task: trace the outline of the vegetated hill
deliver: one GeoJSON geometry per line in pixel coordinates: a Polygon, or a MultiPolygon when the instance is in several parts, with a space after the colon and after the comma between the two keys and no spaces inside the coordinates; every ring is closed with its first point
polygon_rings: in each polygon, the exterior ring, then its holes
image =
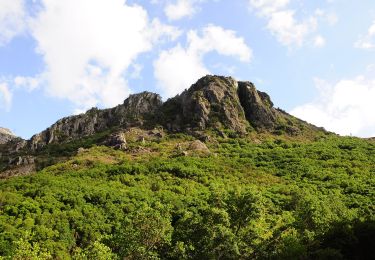
{"type": "Polygon", "coordinates": [[[130,96],[122,104],[110,109],[101,110],[96,108],[92,108],[84,114],[63,118],[42,132],[33,136],[30,140],[23,140],[19,138],[7,138],[6,142],[0,143],[0,151],[2,155],[0,159],[0,177],[8,177],[18,175],[23,175],[65,159],[74,154],[81,147],[85,148],[102,144],[112,146],[121,145],[123,132],[133,127],[156,132],[160,135],[167,133],[185,133],[200,138],[207,136],[209,132],[214,135],[242,136],[243,137],[252,133],[266,133],[292,136],[307,139],[316,137],[326,133],[323,128],[318,128],[294,117],[279,109],[275,109],[268,94],[258,91],[251,82],[238,82],[231,77],[211,76],[206,76],[197,81],[191,88],[163,103],[160,96],[154,93],[144,92],[130,96]],[[121,140],[115,140],[118,136],[121,140]]]}
{"type": "Polygon", "coordinates": [[[18,168],[33,165],[42,169],[35,174],[0,180],[0,256],[17,259],[285,259],[373,259],[375,244],[375,143],[364,139],[337,136],[299,120],[274,107],[268,95],[258,91],[249,82],[237,82],[231,78],[208,76],[201,79],[182,94],[163,103],[156,94],[143,93],[129,97],[121,106],[106,110],[93,109],[82,115],[62,119],[45,131],[28,141],[14,140],[3,146],[8,156],[17,155],[18,160],[6,171],[10,175],[19,174],[18,168]]]}

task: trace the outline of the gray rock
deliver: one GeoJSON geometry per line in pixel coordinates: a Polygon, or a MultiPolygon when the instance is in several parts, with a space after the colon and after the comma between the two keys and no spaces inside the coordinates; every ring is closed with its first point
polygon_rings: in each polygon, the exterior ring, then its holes
{"type": "Polygon", "coordinates": [[[15,140],[13,139],[17,138],[9,129],[0,127],[0,144],[5,144],[12,140],[15,140]]]}
{"type": "Polygon", "coordinates": [[[119,132],[117,133],[111,134],[104,144],[108,146],[112,147],[116,149],[125,150],[127,149],[127,142],[126,140],[125,133],[119,132]]]}
{"type": "Polygon", "coordinates": [[[237,81],[230,77],[210,76],[205,76],[180,95],[167,101],[163,106],[163,114],[166,119],[165,124],[169,130],[176,131],[180,131],[181,129],[204,130],[208,128],[225,128],[233,130],[240,133],[245,133],[248,125],[246,118],[237,93],[237,81]]]}
{"type": "MultiPolygon", "coordinates": [[[[35,158],[26,156],[29,154],[38,156],[42,148],[50,144],[59,144],[80,139],[100,133],[94,140],[98,140],[98,144],[104,144],[115,148],[137,153],[151,153],[151,149],[143,146],[133,149],[128,149],[127,142],[139,141],[143,143],[154,140],[159,140],[165,136],[164,130],[189,134],[205,142],[212,142],[215,138],[211,138],[208,134],[215,132],[223,138],[247,134],[251,127],[260,132],[267,132],[278,134],[299,135],[307,131],[311,133],[325,130],[314,126],[296,118],[281,110],[275,108],[269,96],[265,93],[257,90],[251,82],[238,82],[231,77],[213,76],[208,75],[200,79],[187,90],[163,103],[159,95],[148,92],[131,95],[121,104],[113,108],[100,110],[101,109],[93,108],[82,114],[63,118],[42,132],[33,136],[29,141],[14,136],[8,129],[0,128],[0,165],[4,171],[8,162],[11,167],[6,175],[16,174],[18,168],[21,174],[35,170],[35,158]],[[206,131],[211,129],[216,131],[206,131]]],[[[209,154],[210,152],[206,145],[200,141],[195,141],[188,147],[176,146],[177,152],[190,153],[203,152],[209,154]]]]}
{"type": "Polygon", "coordinates": [[[206,145],[202,142],[198,140],[194,140],[196,141],[191,142],[188,148],[189,151],[204,153],[209,154],[210,152],[210,151],[206,145]]]}
{"type": "Polygon", "coordinates": [[[51,143],[60,143],[88,136],[116,127],[142,126],[155,112],[162,104],[161,97],[156,94],[148,92],[143,92],[139,94],[131,95],[120,105],[111,109],[100,110],[96,108],[91,109],[85,113],[80,115],[63,118],[44,131],[33,136],[28,144],[32,150],[37,150],[51,143]]]}
{"type": "Polygon", "coordinates": [[[18,157],[9,159],[9,165],[18,166],[20,166],[31,165],[35,163],[35,157],[31,156],[16,156],[18,157]]]}
{"type": "Polygon", "coordinates": [[[244,109],[246,118],[250,123],[250,124],[256,128],[270,129],[274,129],[277,122],[277,111],[273,108],[273,104],[270,98],[267,94],[263,92],[257,91],[254,85],[250,82],[238,82],[238,94],[241,104],[244,109]]]}

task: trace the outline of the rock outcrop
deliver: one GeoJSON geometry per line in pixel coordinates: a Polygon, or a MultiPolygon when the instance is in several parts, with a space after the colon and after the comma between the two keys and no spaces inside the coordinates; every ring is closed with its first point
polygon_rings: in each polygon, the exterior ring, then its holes
{"type": "Polygon", "coordinates": [[[125,133],[121,132],[116,133],[112,134],[111,134],[104,143],[107,146],[112,147],[116,149],[125,150],[127,149],[127,144],[126,137],[125,133]]]}
{"type": "MultiPolygon", "coordinates": [[[[275,108],[269,96],[265,93],[257,90],[251,82],[239,82],[230,77],[214,76],[209,75],[200,79],[187,90],[163,103],[159,95],[151,92],[144,92],[130,96],[121,104],[113,108],[101,110],[94,107],[83,114],[63,118],[42,132],[35,135],[28,141],[15,137],[8,129],[0,128],[0,170],[13,174],[18,170],[23,174],[37,168],[38,161],[49,161],[50,156],[66,158],[59,153],[66,148],[60,144],[68,143],[69,151],[77,151],[78,147],[87,148],[93,144],[106,145],[129,152],[150,152],[144,146],[150,140],[158,140],[169,132],[184,132],[206,142],[210,140],[207,130],[215,130],[217,134],[223,138],[232,136],[245,135],[250,131],[267,132],[277,134],[297,135],[308,132],[309,134],[325,130],[316,127],[294,117],[279,109],[275,108]],[[130,149],[127,144],[135,141],[140,143],[138,150],[130,149]],[[84,142],[87,137],[91,138],[89,144],[84,142]],[[58,144],[58,146],[48,146],[50,144],[58,144]],[[41,149],[47,147],[52,149],[41,149]]],[[[190,151],[203,151],[209,155],[209,151],[203,142],[197,141],[190,147],[185,147],[190,151]]]]}
{"type": "MultiPolygon", "coordinates": [[[[9,130],[0,127],[0,145],[10,142],[9,148],[15,152],[26,147],[33,151],[37,151],[41,148],[52,143],[62,143],[82,138],[106,131],[110,134],[119,129],[126,129],[134,126],[139,127],[149,127],[149,129],[159,126],[174,132],[184,131],[189,133],[203,131],[209,128],[220,130],[228,129],[242,135],[246,133],[251,127],[261,131],[283,131],[289,134],[295,135],[299,133],[299,129],[309,124],[293,117],[281,110],[274,108],[270,97],[265,93],[257,90],[251,82],[238,82],[231,77],[213,76],[208,75],[200,79],[187,90],[163,103],[159,94],[147,92],[131,95],[122,104],[110,109],[101,110],[96,108],[89,109],[86,113],[61,119],[41,133],[35,135],[27,142],[21,139],[16,139],[9,130]]],[[[112,136],[112,139],[118,137],[112,136]]]]}
{"type": "Polygon", "coordinates": [[[157,94],[146,92],[142,92],[142,93],[131,95],[120,105],[111,109],[102,110],[95,108],[90,109],[86,113],[75,116],[67,117],[60,120],[44,131],[32,137],[29,145],[32,150],[37,150],[46,145],[52,143],[64,142],[88,136],[111,129],[115,127],[121,127],[125,128],[136,125],[141,126],[153,116],[162,104],[161,97],[157,94]]]}
{"type": "Polygon", "coordinates": [[[267,131],[273,133],[284,133],[292,135],[296,135],[300,133],[300,128],[317,128],[302,121],[294,117],[279,109],[275,108],[268,94],[257,90],[251,82],[238,82],[234,79],[230,77],[214,76],[205,76],[197,81],[196,83],[179,95],[166,101],[161,107],[159,122],[160,122],[170,131],[178,132],[183,131],[192,132],[203,131],[208,128],[212,128],[220,131],[224,129],[229,129],[241,135],[245,134],[251,128],[260,131],[267,131]]]}
{"type": "Polygon", "coordinates": [[[238,95],[242,106],[245,112],[246,119],[250,122],[250,124],[256,128],[270,129],[274,129],[277,123],[278,112],[273,106],[273,104],[268,94],[258,91],[255,87],[251,82],[238,82],[238,95]]]}
{"type": "Polygon", "coordinates": [[[15,139],[16,137],[9,129],[0,127],[0,144],[5,144],[10,141],[15,139]]]}
{"type": "Polygon", "coordinates": [[[203,130],[209,128],[226,128],[241,133],[245,133],[248,125],[246,118],[237,93],[237,81],[230,77],[210,76],[206,76],[197,81],[190,89],[186,90],[180,95],[168,100],[162,107],[162,114],[165,119],[164,123],[168,129],[173,131],[192,130],[203,130]]]}

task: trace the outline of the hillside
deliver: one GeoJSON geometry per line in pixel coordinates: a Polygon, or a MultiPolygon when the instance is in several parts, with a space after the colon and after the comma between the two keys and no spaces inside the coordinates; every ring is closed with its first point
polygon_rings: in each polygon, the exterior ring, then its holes
{"type": "Polygon", "coordinates": [[[214,135],[246,136],[252,133],[267,133],[275,135],[284,135],[310,139],[326,133],[324,129],[316,127],[290,115],[280,109],[274,108],[272,101],[266,93],[258,91],[251,82],[238,82],[231,77],[213,76],[205,76],[187,90],[163,103],[159,94],[147,92],[131,95],[120,105],[113,108],[101,110],[94,107],[83,114],[67,117],[59,120],[41,133],[36,134],[29,140],[23,140],[19,138],[7,136],[3,143],[0,142],[0,178],[28,174],[38,169],[66,159],[77,152],[79,147],[88,148],[94,145],[100,145],[115,146],[127,140],[114,140],[125,132],[131,127],[137,127],[145,131],[149,131],[162,135],[166,133],[184,133],[200,138],[207,136],[209,132],[214,135]]]}
{"type": "Polygon", "coordinates": [[[155,94],[146,92],[130,96],[124,103],[114,108],[105,110],[91,109],[87,113],[62,119],[30,140],[15,138],[1,145],[2,177],[0,184],[0,256],[12,259],[374,259],[375,239],[375,143],[371,140],[338,136],[300,120],[275,107],[267,94],[259,91],[249,82],[238,82],[229,77],[206,76],[181,94],[164,102],[155,94]]]}

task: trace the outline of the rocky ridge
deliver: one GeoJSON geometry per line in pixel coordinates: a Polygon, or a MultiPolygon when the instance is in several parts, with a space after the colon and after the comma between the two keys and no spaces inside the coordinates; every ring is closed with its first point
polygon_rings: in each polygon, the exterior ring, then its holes
{"type": "Polygon", "coordinates": [[[42,132],[33,136],[29,142],[29,148],[33,150],[38,150],[48,144],[55,143],[65,142],[91,135],[113,128],[118,127],[126,128],[132,126],[143,126],[162,104],[162,101],[160,95],[149,92],[142,92],[142,93],[131,95],[124,101],[124,103],[113,108],[101,110],[96,108],[92,108],[85,113],[80,115],[67,117],[60,120],[42,132]]]}
{"type": "Polygon", "coordinates": [[[262,132],[268,132],[276,134],[284,133],[288,135],[298,135],[307,129],[314,131],[323,131],[316,127],[294,117],[279,109],[275,108],[268,94],[257,90],[251,82],[236,81],[233,77],[212,76],[208,75],[200,79],[187,90],[163,103],[159,94],[147,92],[131,95],[121,104],[113,108],[101,110],[96,108],[89,109],[86,113],[61,119],[47,129],[27,140],[17,139],[9,130],[0,128],[0,162],[9,168],[10,162],[16,162],[17,167],[34,164],[38,159],[29,156],[36,155],[50,145],[58,145],[80,140],[100,134],[104,137],[96,144],[102,144],[125,150],[128,146],[124,133],[127,129],[135,127],[142,129],[163,129],[155,135],[162,135],[164,130],[168,132],[182,132],[196,136],[208,129],[220,132],[226,130],[241,136],[253,131],[262,132]]]}
{"type": "Polygon", "coordinates": [[[16,138],[16,137],[9,129],[0,127],[0,144],[4,144],[16,138]]]}

